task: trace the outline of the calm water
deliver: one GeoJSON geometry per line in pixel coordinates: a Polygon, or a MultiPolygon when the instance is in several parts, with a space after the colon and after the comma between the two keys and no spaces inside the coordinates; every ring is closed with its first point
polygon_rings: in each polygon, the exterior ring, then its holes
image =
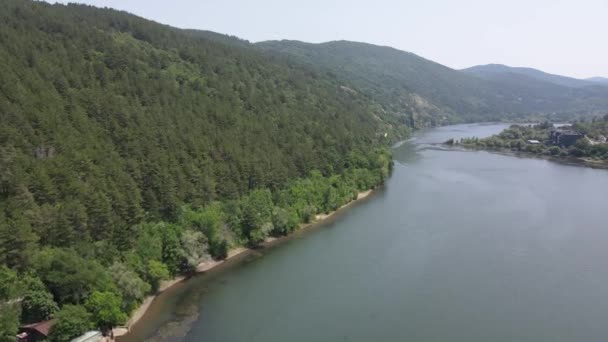
{"type": "Polygon", "coordinates": [[[394,341],[608,341],[608,172],[533,159],[526,159],[480,152],[449,151],[432,144],[464,136],[486,136],[500,131],[506,125],[462,125],[441,128],[419,133],[417,137],[395,149],[396,170],[385,188],[366,201],[340,214],[335,220],[272,249],[248,256],[216,272],[195,278],[161,297],[144,323],[137,327],[132,340],[229,342],[394,341]]]}

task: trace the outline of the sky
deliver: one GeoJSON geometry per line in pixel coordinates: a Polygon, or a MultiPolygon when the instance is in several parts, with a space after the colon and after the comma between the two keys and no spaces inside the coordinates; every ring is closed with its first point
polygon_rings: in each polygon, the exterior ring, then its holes
{"type": "Polygon", "coordinates": [[[537,68],[547,72],[582,78],[608,75],[608,0],[343,0],[164,0],[70,0],[102,7],[110,7],[130,12],[155,21],[177,27],[208,30],[233,35],[253,42],[280,39],[300,40],[315,43],[336,40],[350,40],[390,46],[413,53],[456,69],[466,68],[474,65],[494,63],[537,68]]]}

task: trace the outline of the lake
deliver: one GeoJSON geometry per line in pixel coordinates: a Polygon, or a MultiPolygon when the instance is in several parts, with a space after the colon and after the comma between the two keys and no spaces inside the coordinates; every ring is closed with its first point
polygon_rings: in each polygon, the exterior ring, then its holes
{"type": "Polygon", "coordinates": [[[449,126],[420,132],[411,140],[394,148],[395,170],[386,185],[369,198],[306,233],[300,234],[275,247],[252,253],[229,262],[217,270],[182,283],[160,296],[143,322],[136,326],[129,340],[136,341],[275,342],[348,341],[519,341],[608,341],[608,171],[565,165],[545,160],[520,158],[479,151],[462,151],[447,149],[438,144],[450,138],[490,136],[508,126],[503,124],[449,126]]]}

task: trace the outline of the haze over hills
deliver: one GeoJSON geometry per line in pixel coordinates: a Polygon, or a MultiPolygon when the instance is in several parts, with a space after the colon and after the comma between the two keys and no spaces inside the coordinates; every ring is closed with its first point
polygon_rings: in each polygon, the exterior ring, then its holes
{"type": "Polygon", "coordinates": [[[462,70],[463,71],[485,79],[492,79],[497,80],[509,74],[514,74],[523,75],[534,79],[567,87],[586,87],[596,85],[596,83],[606,79],[599,77],[587,79],[580,79],[552,74],[547,73],[536,69],[523,67],[512,67],[500,64],[489,64],[470,67],[462,70]]]}
{"type": "Polygon", "coordinates": [[[288,54],[296,59],[317,67],[324,68],[371,94],[386,107],[410,117],[410,124],[414,127],[463,120],[483,121],[514,118],[532,114],[560,113],[564,115],[594,113],[608,108],[608,87],[581,87],[588,82],[526,69],[516,72],[506,72],[509,67],[477,67],[464,72],[452,69],[410,53],[387,47],[361,43],[342,41],[314,44],[295,41],[269,41],[255,44],[263,49],[288,54]]]}
{"type": "Polygon", "coordinates": [[[288,55],[311,66],[331,73],[354,87],[368,94],[383,104],[387,109],[398,112],[407,117],[410,125],[420,127],[450,122],[472,120],[483,118],[497,118],[498,110],[487,103],[491,95],[474,79],[456,71],[418,56],[392,48],[354,42],[342,41],[314,44],[295,41],[270,41],[255,44],[260,48],[288,55]]]}
{"type": "Polygon", "coordinates": [[[600,77],[594,77],[590,78],[587,78],[586,80],[591,82],[603,84],[608,85],[608,78],[600,77]]]}

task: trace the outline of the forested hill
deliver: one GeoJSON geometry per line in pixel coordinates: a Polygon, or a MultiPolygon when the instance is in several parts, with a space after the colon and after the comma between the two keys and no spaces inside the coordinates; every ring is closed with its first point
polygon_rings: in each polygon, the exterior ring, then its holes
{"type": "Polygon", "coordinates": [[[508,75],[520,75],[539,81],[547,82],[566,87],[574,88],[587,87],[598,85],[591,80],[585,79],[580,79],[547,73],[536,69],[523,67],[514,67],[498,64],[490,64],[486,65],[479,65],[461,70],[466,73],[472,74],[485,79],[499,79],[508,75]]]}
{"type": "Polygon", "coordinates": [[[178,30],[122,12],[79,5],[59,5],[23,0],[2,0],[0,8],[0,340],[14,340],[17,325],[59,316],[58,328],[51,340],[64,342],[83,330],[120,324],[132,308],[171,274],[187,272],[207,257],[224,258],[229,247],[257,243],[269,235],[284,235],[318,213],[331,211],[355,197],[358,192],[378,185],[387,177],[391,161],[386,145],[407,133],[402,118],[390,114],[367,95],[349,88],[341,80],[280,56],[271,56],[236,38],[198,31],[178,30]]]}
{"type": "Polygon", "coordinates": [[[112,205],[116,210],[97,223],[129,224],[144,215],[171,215],[180,203],[202,204],[217,198],[236,198],[255,188],[277,188],[292,178],[305,176],[313,169],[327,175],[341,172],[351,152],[364,152],[384,140],[384,132],[394,132],[379,109],[367,97],[342,89],[337,81],[301,67],[214,39],[150,22],[122,12],[77,5],[66,6],[11,0],[2,2],[0,31],[1,49],[0,81],[1,145],[8,191],[29,191],[37,203],[55,202],[68,194],[70,203],[88,203],[97,210],[112,205]]]}
{"type": "Polygon", "coordinates": [[[475,68],[463,71],[452,69],[410,53],[387,47],[347,41],[337,41],[319,44],[313,44],[295,41],[269,41],[255,44],[262,49],[289,55],[293,58],[330,71],[340,77],[346,79],[372,95],[383,105],[407,116],[412,126],[420,126],[463,121],[487,121],[521,117],[533,114],[544,115],[558,113],[567,115],[596,113],[608,109],[608,87],[582,87],[556,83],[523,75],[502,78],[486,77],[477,74],[475,68]]]}
{"type": "Polygon", "coordinates": [[[407,117],[410,125],[416,127],[430,126],[452,122],[494,119],[503,114],[498,108],[492,108],[485,103],[484,94],[487,90],[477,84],[476,80],[466,75],[415,55],[392,48],[356,42],[342,41],[314,44],[295,41],[268,41],[255,44],[262,49],[289,55],[294,59],[328,71],[347,80],[372,96],[387,107],[407,117]]]}

